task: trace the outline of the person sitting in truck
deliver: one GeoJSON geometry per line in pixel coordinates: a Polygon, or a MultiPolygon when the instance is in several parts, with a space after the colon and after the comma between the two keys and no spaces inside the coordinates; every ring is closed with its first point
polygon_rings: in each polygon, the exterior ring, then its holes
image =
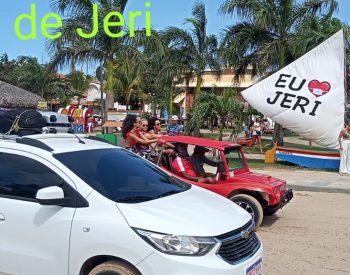
{"type": "Polygon", "coordinates": [[[208,151],[210,150],[202,146],[195,146],[194,151],[190,158],[190,161],[194,170],[195,171],[197,176],[210,177],[212,177],[215,182],[215,175],[212,173],[205,172],[204,168],[204,164],[206,164],[210,166],[217,167],[218,163],[215,161],[208,159],[205,155],[206,152],[210,152],[208,151]]]}
{"type": "Polygon", "coordinates": [[[158,139],[147,139],[140,131],[141,123],[141,119],[135,115],[130,114],[129,113],[123,122],[122,129],[122,135],[124,139],[124,146],[126,149],[137,150],[137,148],[143,146],[147,146],[153,143],[157,142],[158,139]]]}
{"type": "Polygon", "coordinates": [[[182,135],[184,134],[184,129],[183,125],[179,124],[178,123],[179,119],[177,115],[173,115],[171,119],[171,123],[168,125],[167,129],[167,133],[169,136],[182,135]]]}
{"type": "Polygon", "coordinates": [[[194,170],[190,160],[189,159],[189,155],[187,151],[187,144],[180,143],[176,143],[175,149],[177,152],[177,156],[172,163],[172,166],[174,173],[186,179],[197,182],[202,183],[208,183],[210,184],[215,183],[215,179],[211,177],[204,176],[197,176],[196,172],[194,170]]]}

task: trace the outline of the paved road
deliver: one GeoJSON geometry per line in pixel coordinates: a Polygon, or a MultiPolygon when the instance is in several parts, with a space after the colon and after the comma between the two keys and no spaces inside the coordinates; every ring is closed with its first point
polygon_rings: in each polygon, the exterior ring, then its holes
{"type": "Polygon", "coordinates": [[[265,218],[261,228],[259,228],[258,233],[264,244],[264,274],[273,275],[297,275],[301,274],[310,275],[321,275],[350,274],[350,194],[310,192],[299,191],[295,192],[295,196],[292,202],[274,215],[265,218]]]}
{"type": "Polygon", "coordinates": [[[291,169],[284,169],[276,168],[268,167],[270,168],[258,169],[250,169],[254,172],[270,175],[274,177],[286,180],[288,185],[294,190],[303,191],[328,192],[337,193],[346,193],[350,194],[350,175],[343,176],[336,172],[317,171],[299,168],[291,169]]]}

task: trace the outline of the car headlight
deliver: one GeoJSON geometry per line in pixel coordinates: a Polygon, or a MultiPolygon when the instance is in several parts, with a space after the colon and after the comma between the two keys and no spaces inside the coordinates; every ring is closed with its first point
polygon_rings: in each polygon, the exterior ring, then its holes
{"type": "Polygon", "coordinates": [[[206,254],[215,246],[217,242],[215,238],[205,237],[179,236],[167,234],[158,233],[150,231],[139,229],[134,229],[137,234],[152,246],[158,250],[164,253],[176,255],[201,256],[206,254]]]}
{"type": "Polygon", "coordinates": [[[286,191],[287,187],[286,189],[286,183],[282,184],[280,187],[280,191],[282,192],[286,191]]]}

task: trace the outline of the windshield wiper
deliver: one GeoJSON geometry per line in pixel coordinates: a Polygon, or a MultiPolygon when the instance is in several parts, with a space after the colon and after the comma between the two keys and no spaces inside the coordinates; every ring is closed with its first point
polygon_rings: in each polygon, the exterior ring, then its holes
{"type": "Polygon", "coordinates": [[[166,192],[156,197],[159,198],[164,197],[175,194],[182,192],[184,190],[173,190],[166,192]]]}
{"type": "Polygon", "coordinates": [[[131,202],[142,202],[156,199],[158,197],[142,196],[132,196],[130,197],[122,198],[117,200],[117,202],[126,202],[124,203],[131,202]]]}

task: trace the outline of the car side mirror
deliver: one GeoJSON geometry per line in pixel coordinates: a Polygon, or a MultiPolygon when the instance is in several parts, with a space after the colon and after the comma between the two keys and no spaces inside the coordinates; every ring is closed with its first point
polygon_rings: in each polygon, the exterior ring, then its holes
{"type": "Polygon", "coordinates": [[[36,196],[36,200],[39,204],[47,206],[51,205],[60,206],[65,206],[70,200],[70,198],[65,198],[64,196],[64,192],[62,188],[57,186],[53,186],[44,188],[38,190],[36,196]]]}

